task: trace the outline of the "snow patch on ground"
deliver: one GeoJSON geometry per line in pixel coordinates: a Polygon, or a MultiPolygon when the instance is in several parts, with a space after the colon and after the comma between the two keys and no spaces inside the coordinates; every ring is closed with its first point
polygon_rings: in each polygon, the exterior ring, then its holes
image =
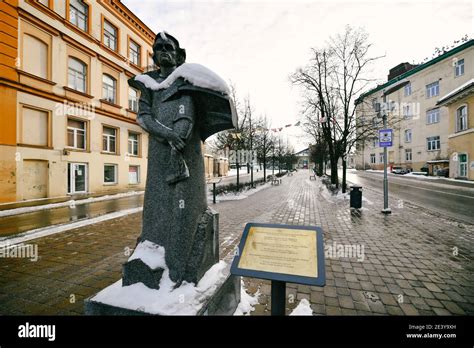
{"type": "Polygon", "coordinates": [[[257,291],[253,296],[247,293],[243,281],[241,281],[241,300],[235,312],[234,313],[235,316],[242,315],[249,316],[251,312],[255,310],[254,306],[258,304],[258,298],[260,295],[260,290],[257,290],[257,291]]]}
{"type": "Polygon", "coordinates": [[[100,292],[90,300],[128,309],[142,311],[146,313],[161,315],[196,315],[205,303],[224,282],[228,275],[227,264],[223,261],[221,261],[210,268],[196,285],[192,283],[183,282],[180,287],[175,288],[176,284],[169,277],[169,269],[166,265],[164,248],[151,242],[143,242],[141,247],[139,246],[130,259],[134,259],[144,257],[142,261],[164,269],[159,290],[149,288],[142,283],[138,283],[128,286],[122,286],[122,280],[118,281],[100,292]],[[150,258],[158,260],[150,262],[150,258]]]}
{"type": "Polygon", "coordinates": [[[236,193],[230,192],[226,194],[220,194],[216,196],[216,200],[219,201],[224,201],[239,200],[247,198],[252,195],[260,191],[268,188],[272,186],[269,182],[268,183],[261,185],[260,185],[253,189],[248,189],[244,191],[236,193]]]}
{"type": "Polygon", "coordinates": [[[290,316],[309,316],[313,315],[313,311],[308,300],[303,298],[299,303],[297,307],[291,312],[290,316]]]}
{"type": "Polygon", "coordinates": [[[30,240],[55,234],[86,226],[109,220],[118,218],[127,215],[139,212],[143,210],[143,207],[138,207],[108,214],[89,219],[82,220],[77,222],[58,225],[48,226],[48,227],[31,230],[27,232],[22,233],[13,237],[6,237],[0,238],[0,247],[6,244],[11,245],[25,242],[30,240]]]}
{"type": "Polygon", "coordinates": [[[38,211],[43,210],[48,210],[68,206],[74,206],[86,204],[96,202],[117,199],[131,196],[144,194],[144,191],[132,191],[130,192],[122,193],[111,195],[107,195],[99,197],[92,197],[75,201],[71,199],[71,200],[63,202],[36,206],[19,208],[11,209],[0,211],[0,217],[16,215],[38,211]]]}

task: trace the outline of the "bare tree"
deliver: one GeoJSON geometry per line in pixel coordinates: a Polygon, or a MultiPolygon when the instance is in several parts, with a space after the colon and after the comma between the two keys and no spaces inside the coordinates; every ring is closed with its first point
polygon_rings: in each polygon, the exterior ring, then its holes
{"type": "Polygon", "coordinates": [[[363,30],[346,26],[344,33],[332,37],[326,46],[320,49],[312,48],[313,56],[307,66],[291,75],[292,83],[303,88],[303,104],[305,108],[305,127],[318,142],[325,141],[331,166],[331,183],[339,187],[337,168],[338,159],[342,158],[343,168],[343,176],[342,189],[345,193],[346,182],[347,156],[355,144],[362,139],[373,136],[375,128],[373,122],[356,122],[356,107],[355,102],[358,95],[375,80],[366,77],[370,64],[382,57],[370,57],[369,52],[371,46],[368,42],[368,34],[363,30]]]}

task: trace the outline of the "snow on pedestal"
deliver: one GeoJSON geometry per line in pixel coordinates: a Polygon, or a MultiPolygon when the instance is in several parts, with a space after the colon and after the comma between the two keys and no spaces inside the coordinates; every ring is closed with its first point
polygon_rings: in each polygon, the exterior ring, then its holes
{"type": "Polygon", "coordinates": [[[306,299],[302,299],[298,305],[292,312],[290,315],[291,316],[309,316],[313,315],[313,311],[311,308],[309,301],[306,299]]]}
{"type": "Polygon", "coordinates": [[[91,299],[91,301],[98,302],[112,306],[141,311],[147,313],[161,315],[196,315],[205,303],[225,281],[227,277],[226,269],[227,265],[223,260],[213,266],[208,270],[197,284],[184,282],[177,288],[173,288],[176,284],[169,277],[169,270],[166,264],[165,257],[165,248],[149,241],[144,241],[138,245],[129,260],[140,259],[146,264],[153,269],[158,268],[164,268],[159,290],[151,289],[146,286],[142,283],[138,283],[128,286],[122,286],[122,279],[103,290],[91,299]]]}

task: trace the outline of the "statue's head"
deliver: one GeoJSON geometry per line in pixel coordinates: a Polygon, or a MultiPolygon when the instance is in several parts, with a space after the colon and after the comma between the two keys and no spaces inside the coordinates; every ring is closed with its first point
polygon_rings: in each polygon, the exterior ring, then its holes
{"type": "Polygon", "coordinates": [[[185,62],[186,56],[185,48],[180,48],[178,40],[169,34],[165,32],[159,32],[156,37],[153,46],[153,60],[157,66],[177,67],[181,65],[185,62]]]}

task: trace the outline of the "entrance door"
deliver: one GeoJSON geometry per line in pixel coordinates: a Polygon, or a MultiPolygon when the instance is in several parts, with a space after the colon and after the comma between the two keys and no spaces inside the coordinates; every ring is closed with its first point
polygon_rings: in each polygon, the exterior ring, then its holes
{"type": "Polygon", "coordinates": [[[87,164],[77,163],[68,163],[68,193],[72,194],[79,193],[87,193],[87,164]]]}
{"type": "Polygon", "coordinates": [[[467,177],[468,163],[467,154],[461,154],[458,156],[459,160],[459,176],[462,177],[467,177]]]}

